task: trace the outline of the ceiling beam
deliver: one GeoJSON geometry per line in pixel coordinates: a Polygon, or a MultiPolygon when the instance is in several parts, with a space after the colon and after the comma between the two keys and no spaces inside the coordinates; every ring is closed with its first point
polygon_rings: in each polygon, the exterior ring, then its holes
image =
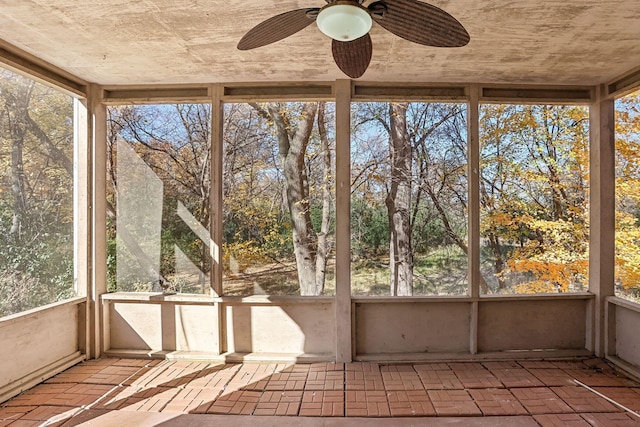
{"type": "Polygon", "coordinates": [[[47,85],[52,85],[67,92],[73,96],[86,97],[87,93],[87,82],[28,53],[0,39],[0,62],[12,70],[27,76],[47,85]]]}

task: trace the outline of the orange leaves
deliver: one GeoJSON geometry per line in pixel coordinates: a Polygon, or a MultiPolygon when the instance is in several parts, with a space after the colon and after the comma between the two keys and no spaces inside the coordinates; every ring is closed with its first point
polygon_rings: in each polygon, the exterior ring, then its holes
{"type": "Polygon", "coordinates": [[[616,284],[625,290],[640,289],[640,224],[638,216],[640,209],[640,156],[640,91],[616,100],[616,232],[615,236],[616,248],[615,270],[616,284]]]}

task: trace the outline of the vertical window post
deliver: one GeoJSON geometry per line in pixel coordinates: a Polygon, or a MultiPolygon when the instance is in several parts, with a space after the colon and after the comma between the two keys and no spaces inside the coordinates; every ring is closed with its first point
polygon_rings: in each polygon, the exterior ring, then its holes
{"type": "Polygon", "coordinates": [[[587,337],[587,343],[591,342],[596,356],[603,357],[607,352],[605,345],[605,340],[607,324],[605,317],[606,297],[614,295],[615,235],[615,164],[614,141],[615,137],[614,114],[614,100],[604,97],[605,90],[603,86],[598,89],[595,102],[590,106],[590,169],[591,183],[590,206],[590,237],[589,290],[596,295],[593,326],[594,330],[587,337]]]}

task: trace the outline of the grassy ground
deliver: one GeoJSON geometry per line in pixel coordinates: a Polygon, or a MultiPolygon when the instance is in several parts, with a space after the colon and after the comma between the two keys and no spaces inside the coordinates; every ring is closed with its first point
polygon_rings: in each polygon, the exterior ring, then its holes
{"type": "MultiPolygon", "coordinates": [[[[454,247],[446,247],[430,253],[417,256],[414,261],[414,295],[450,295],[465,294],[467,286],[467,260],[463,252],[454,247]]],[[[258,294],[277,295],[299,295],[295,262],[291,261],[249,267],[243,272],[225,277],[223,284],[225,295],[254,295],[258,294]]],[[[389,295],[389,258],[374,257],[351,262],[352,295],[389,295]]],[[[328,264],[324,295],[333,295],[335,291],[335,260],[331,259],[328,264]]]]}

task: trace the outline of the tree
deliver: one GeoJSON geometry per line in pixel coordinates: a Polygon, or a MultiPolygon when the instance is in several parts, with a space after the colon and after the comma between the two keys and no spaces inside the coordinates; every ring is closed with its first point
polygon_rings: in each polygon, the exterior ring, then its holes
{"type": "Polygon", "coordinates": [[[640,90],[616,101],[616,236],[616,290],[619,295],[636,300],[640,300],[640,196],[638,192],[640,185],[640,90]]]}
{"type": "Polygon", "coordinates": [[[481,181],[482,232],[491,248],[497,286],[494,291],[523,293],[546,292],[566,292],[582,288],[586,282],[588,266],[588,212],[587,207],[588,169],[588,122],[586,109],[579,107],[536,105],[484,105],[481,111],[482,176],[481,181]]]}
{"type": "Polygon", "coordinates": [[[422,257],[436,247],[456,244],[465,252],[466,226],[465,222],[466,196],[466,151],[463,110],[456,104],[413,103],[369,103],[356,105],[354,121],[356,129],[355,133],[353,194],[358,196],[352,203],[360,210],[363,202],[374,203],[376,199],[384,198],[388,222],[390,293],[394,295],[410,295],[414,292],[415,266],[415,256],[419,253],[422,257]],[[361,142],[358,136],[361,132],[367,138],[361,142]],[[365,152],[359,151],[359,145],[363,146],[365,152]]]}
{"type": "Polygon", "coordinates": [[[211,155],[210,150],[210,106],[194,104],[169,105],[113,107],[109,109],[108,166],[109,191],[107,208],[111,221],[118,220],[117,233],[112,222],[110,235],[112,239],[119,239],[120,246],[115,245],[115,254],[111,259],[121,263],[118,271],[121,277],[113,278],[117,267],[111,262],[112,285],[118,285],[120,289],[143,289],[150,281],[154,291],[166,287],[189,292],[206,292],[208,285],[205,277],[209,270],[208,232],[211,155]],[[150,220],[138,204],[147,199],[150,206],[157,203],[160,208],[161,228],[151,230],[150,220]],[[158,180],[159,195],[141,188],[135,189],[133,185],[151,181],[141,175],[146,173],[151,180],[158,180]],[[120,182],[119,170],[132,179],[138,177],[136,182],[120,182]],[[121,169],[116,167],[118,161],[132,165],[121,169]],[[185,277],[196,273],[189,263],[197,269],[197,279],[185,277]],[[155,259],[155,245],[159,249],[160,260],[155,259]],[[135,167],[136,162],[144,162],[145,167],[135,167]],[[116,196],[127,203],[116,204],[116,196]],[[129,224],[126,219],[139,218],[129,224]]]}
{"type": "Polygon", "coordinates": [[[72,168],[73,148],[73,111],[71,98],[41,84],[7,71],[1,71],[0,76],[0,161],[4,165],[0,174],[0,316],[18,312],[69,297],[73,294],[73,172],[72,168]]]}
{"type": "Polygon", "coordinates": [[[413,293],[413,258],[411,216],[412,162],[412,149],[407,130],[407,103],[389,103],[389,147],[391,171],[390,176],[390,188],[385,202],[387,207],[390,226],[390,273],[391,295],[407,296],[413,293]]]}
{"type": "Polygon", "coordinates": [[[264,118],[268,120],[274,131],[278,149],[278,154],[285,183],[285,198],[291,226],[293,247],[301,295],[319,295],[323,292],[328,248],[326,237],[329,225],[330,196],[329,183],[331,162],[325,120],[325,103],[305,103],[295,106],[290,104],[270,103],[263,105],[250,104],[264,118]],[[322,157],[322,177],[320,182],[322,203],[322,218],[319,233],[315,233],[311,220],[310,175],[306,167],[308,155],[307,149],[311,138],[317,115],[322,157]]]}

